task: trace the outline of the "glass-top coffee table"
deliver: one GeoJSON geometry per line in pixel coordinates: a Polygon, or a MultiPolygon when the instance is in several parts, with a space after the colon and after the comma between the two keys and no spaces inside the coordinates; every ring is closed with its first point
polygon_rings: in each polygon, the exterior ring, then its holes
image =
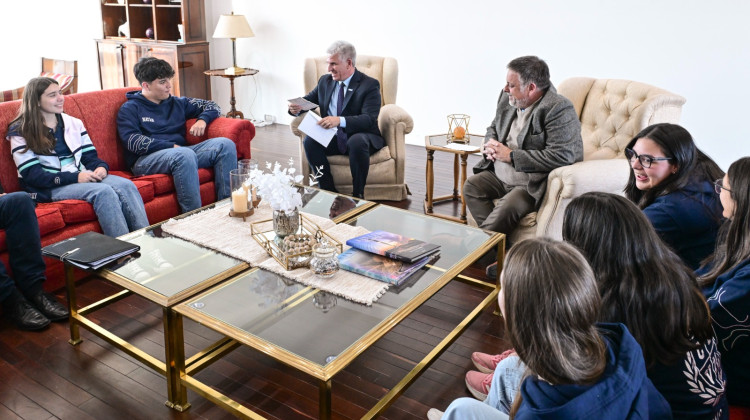
{"type": "MultiPolygon", "coordinates": [[[[175,339],[177,331],[182,338],[182,318],[172,311],[174,305],[231,277],[248,269],[250,264],[162,232],[162,222],[120,237],[120,239],[140,245],[140,252],[123,264],[105,267],[95,272],[97,276],[123,288],[120,292],[82,308],[78,307],[75,281],[72,266],[66,264],[66,283],[70,313],[70,343],[77,346],[81,341],[79,327],[83,327],[92,332],[167,378],[168,396],[167,405],[180,411],[189,408],[185,388],[180,385],[179,374],[168,361],[184,358],[183,341],[175,339]],[[93,312],[134,293],[161,307],[163,316],[165,353],[163,361],[112,333],[88,317],[93,312]]],[[[324,217],[328,217],[337,222],[349,219],[375,205],[374,203],[311,188],[298,187],[304,192],[302,211],[324,217]]],[[[180,219],[223,203],[219,202],[176,217],[180,219]]]]}
{"type": "Polygon", "coordinates": [[[248,346],[317,379],[319,383],[319,418],[331,418],[331,379],[389,331],[452,280],[458,279],[485,287],[489,294],[441,342],[374,407],[363,418],[375,417],[384,410],[457,339],[482,310],[496,301],[499,285],[461,276],[461,272],[495,246],[503,253],[505,239],[503,235],[382,205],[378,205],[347,222],[371,230],[387,230],[441,245],[441,258],[415,274],[399,287],[393,287],[374,304],[368,307],[294,282],[263,269],[252,269],[195,296],[174,307],[175,312],[226,336],[189,359],[174,360],[183,384],[239,417],[258,418],[257,414],[196,378],[196,374],[240,345],[248,346]]]}

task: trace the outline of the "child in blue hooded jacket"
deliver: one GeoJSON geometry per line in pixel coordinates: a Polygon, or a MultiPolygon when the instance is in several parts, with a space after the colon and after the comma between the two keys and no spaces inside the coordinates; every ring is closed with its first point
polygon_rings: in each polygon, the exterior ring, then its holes
{"type": "MultiPolygon", "coordinates": [[[[572,245],[546,238],[537,238],[520,242],[509,251],[500,280],[501,287],[498,299],[505,322],[506,335],[526,369],[525,377],[508,415],[480,401],[470,398],[461,398],[451,403],[442,418],[446,420],[457,419],[528,419],[532,418],[563,419],[608,419],[673,418],[670,407],[648,378],[641,348],[622,324],[597,324],[601,302],[594,274],[583,256],[572,245]]],[[[433,409],[427,414],[430,419],[441,418],[433,409]]]]}
{"type": "MultiPolygon", "coordinates": [[[[509,251],[501,277],[500,308],[505,320],[506,335],[526,369],[525,376],[508,415],[478,400],[465,397],[454,401],[442,416],[443,420],[500,419],[620,419],[671,418],[670,407],[648,379],[640,346],[622,324],[597,324],[601,301],[595,277],[585,258],[572,245],[545,238],[535,238],[518,243],[509,251]]],[[[430,419],[440,418],[440,413],[432,410],[427,414],[430,419]]]]}

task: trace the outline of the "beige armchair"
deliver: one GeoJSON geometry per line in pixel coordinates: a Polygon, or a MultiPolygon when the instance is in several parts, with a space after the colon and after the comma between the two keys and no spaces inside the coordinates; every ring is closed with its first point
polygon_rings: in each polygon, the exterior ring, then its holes
{"type": "Polygon", "coordinates": [[[571,100],[581,121],[584,150],[584,161],[558,168],[550,172],[545,196],[538,211],[527,215],[509,238],[512,243],[534,236],[545,236],[561,239],[564,210],[572,199],[586,192],[598,191],[622,194],[629,175],[629,166],[624,156],[624,148],[635,135],[649,125],[665,122],[678,123],[685,98],[656,87],[634,81],[578,77],[565,80],[557,88],[558,92],[571,100]]]}
{"type": "MultiPolygon", "coordinates": [[[[359,55],[356,61],[356,69],[378,80],[381,88],[382,104],[378,120],[379,128],[387,145],[370,157],[370,168],[364,194],[367,200],[390,200],[399,201],[405,199],[409,191],[405,181],[405,135],[413,130],[413,121],[410,115],[395,104],[398,84],[398,66],[395,58],[359,55]]],[[[348,156],[342,155],[329,156],[329,161],[336,188],[340,193],[352,194],[352,181],[348,156]]],[[[327,73],[326,56],[305,59],[304,78],[304,87],[306,92],[311,91],[316,85],[320,77],[327,73]]],[[[309,167],[301,140],[300,142],[301,167],[307,181],[309,173],[309,167]]],[[[291,122],[291,130],[303,141],[306,135],[297,129],[304,115],[300,115],[291,122]]]]}

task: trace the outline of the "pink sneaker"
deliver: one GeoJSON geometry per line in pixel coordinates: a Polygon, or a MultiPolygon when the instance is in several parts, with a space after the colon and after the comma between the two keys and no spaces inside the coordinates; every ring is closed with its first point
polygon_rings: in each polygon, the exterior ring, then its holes
{"type": "Polygon", "coordinates": [[[471,358],[472,361],[479,371],[483,373],[493,373],[498,363],[506,358],[511,355],[515,353],[513,349],[510,349],[500,354],[494,355],[478,352],[472,353],[471,358]]]}
{"type": "Polygon", "coordinates": [[[490,387],[493,375],[492,372],[488,374],[476,371],[469,371],[466,375],[465,382],[467,387],[472,395],[477,399],[483,402],[487,397],[490,387]]]}

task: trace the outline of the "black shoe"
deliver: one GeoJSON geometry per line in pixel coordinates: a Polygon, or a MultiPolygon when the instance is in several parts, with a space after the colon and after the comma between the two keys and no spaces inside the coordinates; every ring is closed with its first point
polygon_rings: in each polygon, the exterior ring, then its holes
{"type": "Polygon", "coordinates": [[[35,307],[51,321],[59,321],[68,319],[69,315],[68,309],[63,305],[53,296],[45,292],[41,291],[35,295],[30,297],[29,300],[35,307]]]}
{"type": "Polygon", "coordinates": [[[486,275],[489,280],[493,281],[497,281],[498,279],[497,274],[498,276],[497,268],[499,263],[495,262],[486,267],[486,275]]]}
{"type": "Polygon", "coordinates": [[[50,324],[50,320],[30,304],[22,295],[19,294],[8,299],[3,302],[3,310],[7,318],[11,320],[19,329],[32,331],[42,329],[46,327],[50,324]]]}

